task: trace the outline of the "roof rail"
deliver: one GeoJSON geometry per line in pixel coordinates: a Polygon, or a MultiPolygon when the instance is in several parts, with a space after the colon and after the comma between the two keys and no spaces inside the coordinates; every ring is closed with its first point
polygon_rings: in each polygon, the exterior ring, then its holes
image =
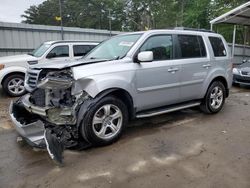
{"type": "Polygon", "coordinates": [[[215,32],[210,30],[204,29],[189,28],[185,27],[176,27],[173,29],[177,30],[181,30],[194,31],[204,32],[215,33],[215,32]]]}
{"type": "Polygon", "coordinates": [[[86,40],[60,40],[56,41],[53,41],[53,44],[62,43],[71,43],[69,42],[74,43],[85,43],[83,42],[90,43],[100,43],[100,41],[96,41],[92,40],[94,41],[86,40]]]}

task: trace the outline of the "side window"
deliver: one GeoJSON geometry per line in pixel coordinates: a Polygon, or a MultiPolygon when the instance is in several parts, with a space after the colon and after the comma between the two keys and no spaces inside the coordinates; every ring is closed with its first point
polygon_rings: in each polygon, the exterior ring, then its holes
{"type": "Polygon", "coordinates": [[[159,35],[157,36],[153,36],[148,39],[142,46],[140,49],[140,52],[145,51],[151,51],[153,52],[153,56],[155,61],[160,60],[166,60],[173,59],[173,47],[172,36],[170,35],[159,35]]]}
{"type": "Polygon", "coordinates": [[[217,37],[209,37],[209,38],[214,54],[215,57],[222,57],[227,55],[225,47],[223,42],[221,38],[217,37]]]}
{"type": "Polygon", "coordinates": [[[206,57],[206,50],[204,42],[201,36],[189,35],[178,35],[178,39],[180,47],[181,53],[181,58],[195,58],[206,57]]]}
{"type": "Polygon", "coordinates": [[[74,56],[76,57],[77,56],[83,56],[85,55],[95,47],[95,45],[73,45],[74,56]]]}
{"type": "Polygon", "coordinates": [[[63,45],[65,46],[59,46],[55,47],[51,50],[47,56],[47,58],[51,58],[62,57],[69,57],[69,49],[68,45],[63,45]]]}

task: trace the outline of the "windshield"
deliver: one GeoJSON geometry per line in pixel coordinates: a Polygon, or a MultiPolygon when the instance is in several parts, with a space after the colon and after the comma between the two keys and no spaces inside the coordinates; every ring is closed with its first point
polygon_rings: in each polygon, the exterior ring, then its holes
{"type": "Polygon", "coordinates": [[[32,52],[28,54],[36,57],[41,57],[48,49],[51,45],[46,43],[44,43],[42,44],[32,52]]]}
{"type": "Polygon", "coordinates": [[[92,50],[85,58],[88,59],[116,59],[123,58],[131,48],[135,42],[139,39],[142,34],[131,34],[129,35],[122,35],[114,37],[102,43],[92,50]]]}

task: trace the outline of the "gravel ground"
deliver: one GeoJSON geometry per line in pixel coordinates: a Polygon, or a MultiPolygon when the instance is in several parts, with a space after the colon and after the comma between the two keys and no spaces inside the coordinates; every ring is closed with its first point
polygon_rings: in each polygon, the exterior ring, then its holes
{"type": "Polygon", "coordinates": [[[16,143],[17,135],[8,116],[8,105],[11,99],[6,97],[0,90],[0,187],[72,187],[121,187],[167,187],[218,188],[225,187],[230,188],[243,187],[250,188],[250,147],[250,89],[246,88],[232,88],[230,97],[227,100],[224,109],[219,113],[215,115],[205,115],[196,110],[185,110],[156,117],[138,120],[131,122],[128,129],[124,133],[123,137],[117,142],[109,146],[98,148],[94,148],[83,151],[65,151],[64,158],[65,163],[63,167],[57,167],[50,159],[46,151],[34,149],[24,143],[16,143]]]}

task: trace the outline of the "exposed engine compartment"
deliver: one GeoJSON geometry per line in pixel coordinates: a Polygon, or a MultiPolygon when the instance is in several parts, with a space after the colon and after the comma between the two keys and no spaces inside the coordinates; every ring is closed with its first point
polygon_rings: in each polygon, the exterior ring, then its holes
{"type": "MultiPolygon", "coordinates": [[[[39,115],[43,116],[44,119],[51,123],[58,125],[63,125],[67,124],[72,125],[76,124],[76,114],[80,104],[89,97],[84,91],[77,95],[72,95],[72,87],[74,83],[73,77],[70,69],[59,70],[61,71],[56,70],[44,69],[37,76],[37,81],[36,88],[30,93],[29,102],[36,108],[42,107],[40,108],[44,110],[44,114],[39,111],[39,115]]],[[[31,112],[36,113],[36,110],[31,112]]]]}
{"type": "Polygon", "coordinates": [[[86,141],[80,136],[77,124],[77,114],[82,103],[91,97],[85,92],[81,91],[77,94],[72,95],[72,89],[74,82],[72,74],[70,69],[59,70],[53,70],[53,71],[45,69],[41,71],[37,71],[36,78],[35,77],[36,84],[34,85],[34,74],[30,74],[33,78],[25,78],[33,83],[32,89],[29,93],[22,97],[12,105],[11,113],[13,121],[20,125],[20,132],[23,132],[23,137],[27,138],[27,142],[36,147],[46,148],[51,158],[58,163],[62,163],[63,149],[86,149],[92,145],[86,141]]]}

